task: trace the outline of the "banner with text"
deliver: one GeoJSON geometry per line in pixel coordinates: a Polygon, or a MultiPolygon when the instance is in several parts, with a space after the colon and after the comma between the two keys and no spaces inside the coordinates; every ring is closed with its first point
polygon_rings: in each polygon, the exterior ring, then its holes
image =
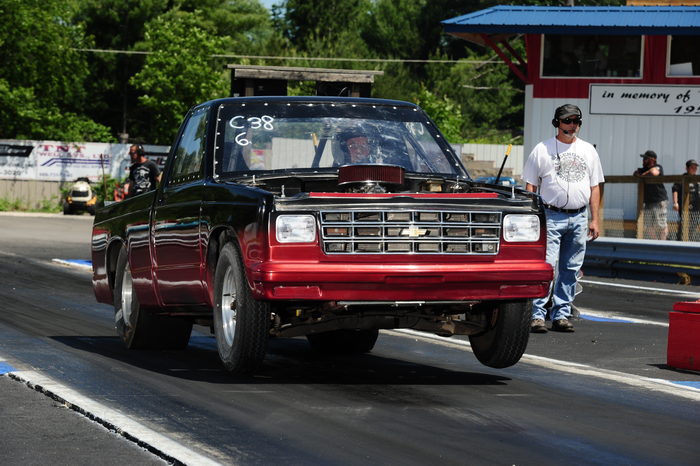
{"type": "MultiPolygon", "coordinates": [[[[93,181],[100,180],[103,174],[118,179],[125,178],[131,162],[128,154],[129,144],[90,143],[67,143],[52,141],[32,141],[0,140],[0,179],[60,181],[71,181],[83,176],[93,181]]],[[[144,149],[148,158],[152,159],[162,168],[167,157],[168,146],[145,145],[144,149]]]]}
{"type": "Polygon", "coordinates": [[[676,85],[625,85],[603,84],[590,84],[590,114],[646,115],[671,116],[700,116],[700,86],[676,85]]]}

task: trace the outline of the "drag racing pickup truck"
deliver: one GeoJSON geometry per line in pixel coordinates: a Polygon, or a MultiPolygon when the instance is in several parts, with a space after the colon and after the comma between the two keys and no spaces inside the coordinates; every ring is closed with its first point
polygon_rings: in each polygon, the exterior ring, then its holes
{"type": "Polygon", "coordinates": [[[94,291],[98,302],[113,304],[116,329],[127,348],[185,348],[194,323],[212,328],[224,368],[235,373],[252,372],[262,365],[269,338],[305,336],[314,351],[360,353],[373,349],[380,329],[413,329],[443,336],[468,335],[474,355],[486,366],[501,368],[515,364],[525,351],[529,335],[530,299],[546,295],[554,272],[545,261],[546,224],[540,197],[516,187],[473,182],[450,145],[423,110],[411,103],[363,98],[283,97],[246,97],[215,100],[195,106],[187,114],[169,154],[158,188],[97,210],[91,240],[94,291]]]}

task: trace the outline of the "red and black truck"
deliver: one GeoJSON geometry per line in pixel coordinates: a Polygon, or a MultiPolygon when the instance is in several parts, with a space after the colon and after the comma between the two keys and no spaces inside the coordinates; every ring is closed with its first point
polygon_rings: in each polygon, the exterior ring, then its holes
{"type": "Polygon", "coordinates": [[[242,373],[260,368],[269,338],[306,336],[313,350],[333,352],[370,352],[381,329],[409,328],[445,336],[468,335],[474,355],[486,366],[501,368],[517,363],[525,350],[529,336],[530,300],[547,294],[553,271],[545,261],[546,239],[543,206],[538,196],[517,188],[474,182],[454,151],[423,110],[411,103],[367,98],[293,97],[245,97],[214,100],[192,107],[182,123],[157,189],[99,209],[95,217],[92,235],[93,285],[98,302],[114,304],[116,329],[127,348],[181,348],[187,346],[193,324],[208,325],[215,334],[219,353],[226,370],[242,373]]]}

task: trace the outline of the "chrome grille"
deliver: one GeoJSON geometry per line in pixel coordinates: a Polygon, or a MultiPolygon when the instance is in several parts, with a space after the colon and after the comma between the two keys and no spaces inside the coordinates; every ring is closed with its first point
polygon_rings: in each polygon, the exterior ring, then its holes
{"type": "Polygon", "coordinates": [[[498,253],[501,228],[501,212],[467,211],[380,210],[335,210],[320,212],[322,244],[325,254],[432,254],[493,255],[498,253]]]}

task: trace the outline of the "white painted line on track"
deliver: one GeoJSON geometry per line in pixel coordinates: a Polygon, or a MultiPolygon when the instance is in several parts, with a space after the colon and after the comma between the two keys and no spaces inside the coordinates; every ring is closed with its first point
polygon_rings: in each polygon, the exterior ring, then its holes
{"type": "Polygon", "coordinates": [[[654,291],[663,292],[671,294],[679,294],[691,296],[695,297],[700,298],[700,292],[695,292],[664,288],[648,287],[644,286],[632,285],[617,283],[613,283],[603,282],[585,279],[580,280],[581,283],[613,287],[632,289],[640,290],[645,291],[654,291]]]}
{"type": "Polygon", "coordinates": [[[668,322],[656,321],[644,319],[634,318],[623,314],[611,312],[602,312],[580,307],[578,307],[582,318],[584,319],[588,316],[598,317],[604,319],[611,319],[618,320],[622,322],[634,323],[639,324],[660,326],[665,327],[669,326],[668,322]]]}
{"type": "MultiPolygon", "coordinates": [[[[582,364],[526,354],[521,358],[521,362],[532,364],[549,369],[572,374],[592,377],[620,383],[635,387],[671,395],[678,396],[695,401],[700,401],[700,389],[690,386],[682,385],[666,380],[626,374],[621,372],[598,368],[582,364]]],[[[437,344],[448,347],[472,350],[468,341],[454,339],[454,340],[408,329],[399,330],[381,330],[387,333],[406,338],[416,338],[423,341],[437,344]]]]}
{"type": "Polygon", "coordinates": [[[17,371],[8,373],[12,378],[24,382],[30,387],[53,398],[98,423],[130,440],[135,441],[142,446],[146,446],[168,460],[174,460],[187,465],[217,465],[221,464],[181,445],[175,441],[142,425],[137,421],[113,409],[109,408],[50,378],[41,373],[34,371],[17,371]]]}
{"type": "Polygon", "coordinates": [[[85,270],[92,270],[92,265],[90,261],[78,260],[68,260],[55,258],[51,260],[54,263],[79,268],[85,270]]]}

